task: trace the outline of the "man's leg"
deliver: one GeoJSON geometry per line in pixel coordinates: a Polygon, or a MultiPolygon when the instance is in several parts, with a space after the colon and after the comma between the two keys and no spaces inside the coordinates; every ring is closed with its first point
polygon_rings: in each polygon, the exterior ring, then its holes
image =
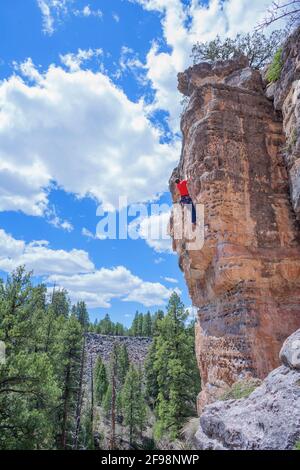
{"type": "Polygon", "coordinates": [[[191,199],[192,211],[192,224],[196,224],[196,210],[194,205],[191,199]]]}

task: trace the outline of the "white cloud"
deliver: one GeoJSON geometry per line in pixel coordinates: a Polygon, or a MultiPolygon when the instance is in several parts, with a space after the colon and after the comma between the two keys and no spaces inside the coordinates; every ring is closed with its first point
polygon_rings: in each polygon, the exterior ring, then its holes
{"type": "Polygon", "coordinates": [[[112,13],[112,16],[114,20],[118,23],[120,22],[120,16],[116,13],[112,13]]]}
{"type": "Polygon", "coordinates": [[[90,17],[94,16],[95,17],[102,18],[103,16],[103,12],[99,9],[95,9],[97,10],[92,9],[89,4],[83,7],[82,10],[75,10],[74,12],[75,16],[82,16],[87,18],[90,17]]]}
{"type": "Polygon", "coordinates": [[[68,221],[62,219],[58,216],[56,212],[55,207],[50,208],[52,209],[47,209],[45,214],[48,223],[59,229],[62,229],[68,232],[72,232],[74,229],[73,225],[68,221]]]}
{"type": "Polygon", "coordinates": [[[167,253],[174,254],[172,248],[172,242],[170,237],[168,233],[168,226],[170,218],[170,211],[165,211],[158,214],[154,214],[147,217],[142,217],[141,220],[136,219],[129,226],[129,230],[133,230],[138,233],[140,237],[144,239],[149,246],[159,253],[167,253]]]}
{"type": "Polygon", "coordinates": [[[167,189],[167,181],[171,171],[178,159],[179,151],[179,140],[173,144],[160,143],[161,132],[147,120],[143,101],[133,102],[102,73],[94,73],[88,70],[81,70],[71,73],[53,65],[43,74],[32,67],[32,63],[27,61],[26,75],[35,79],[35,83],[27,84],[20,76],[14,75],[0,83],[0,137],[1,141],[0,156],[0,210],[20,210],[28,214],[41,215],[45,212],[47,205],[47,189],[54,180],[65,191],[74,193],[80,197],[88,195],[104,203],[104,207],[118,207],[118,196],[128,196],[128,203],[149,200],[167,189]]]}
{"type": "Polygon", "coordinates": [[[174,278],[168,277],[164,277],[164,278],[167,282],[174,283],[178,283],[178,280],[174,278]]]}
{"type": "Polygon", "coordinates": [[[171,52],[160,52],[159,43],[154,42],[147,56],[146,64],[147,70],[147,76],[155,92],[155,101],[152,106],[152,110],[161,109],[168,111],[170,116],[169,123],[174,132],[179,130],[179,120],[181,109],[181,96],[177,90],[177,73],[181,72],[191,64],[190,56],[193,44],[199,41],[207,41],[212,39],[218,34],[222,37],[228,36],[233,37],[239,32],[250,32],[264,16],[267,8],[273,0],[254,0],[250,2],[246,0],[211,0],[206,4],[198,0],[191,0],[190,4],[185,4],[180,0],[133,0],[147,10],[158,11],[163,15],[162,24],[164,39],[167,45],[171,48],[171,52]]]}
{"type": "MultiPolygon", "coordinates": [[[[41,240],[28,243],[14,238],[0,228],[0,270],[10,272],[18,266],[25,265],[27,270],[33,270],[35,275],[45,276],[48,284],[53,283],[68,290],[70,297],[73,302],[84,300],[90,308],[103,307],[109,307],[111,300],[118,299],[127,302],[131,301],[140,303],[148,307],[158,305],[164,305],[168,300],[173,290],[157,282],[148,282],[131,273],[126,267],[120,266],[109,269],[105,268],[96,269],[87,252],[75,249],[68,251],[50,249],[48,241],[41,240]]],[[[181,293],[176,287],[176,292],[181,293]]]]}
{"type": "Polygon", "coordinates": [[[34,65],[31,58],[27,58],[23,63],[19,64],[15,62],[13,63],[14,65],[15,70],[19,71],[25,77],[34,82],[38,82],[41,78],[41,76],[37,69],[34,65]]]}
{"type": "Polygon", "coordinates": [[[55,21],[59,19],[61,15],[67,13],[67,5],[73,0],[37,0],[37,4],[40,10],[42,15],[43,27],[43,31],[45,34],[52,35],[55,29],[55,21]]]}
{"type": "Polygon", "coordinates": [[[60,59],[63,64],[71,71],[69,72],[75,72],[80,70],[82,64],[87,61],[92,59],[92,58],[101,56],[103,53],[102,49],[90,49],[92,48],[85,50],[80,49],[79,48],[77,53],[68,53],[64,55],[60,55],[60,59]]]}
{"type": "Polygon", "coordinates": [[[138,57],[138,54],[135,53],[133,49],[126,46],[122,46],[121,51],[120,62],[120,66],[123,71],[128,70],[140,69],[144,69],[145,67],[138,57]]]}
{"type": "Polygon", "coordinates": [[[82,232],[81,232],[83,236],[84,236],[91,239],[95,239],[96,237],[91,231],[84,227],[82,228],[82,232]]]}
{"type": "Polygon", "coordinates": [[[109,307],[112,299],[118,299],[127,302],[131,301],[138,302],[148,307],[158,305],[164,305],[173,291],[159,283],[147,282],[132,274],[128,269],[123,266],[119,266],[111,269],[102,268],[93,272],[85,274],[77,274],[72,276],[54,275],[49,277],[49,282],[54,282],[58,285],[67,289],[72,300],[74,302],[80,299],[85,301],[90,308],[95,307],[109,307]]]}
{"type": "Polygon", "coordinates": [[[185,309],[188,313],[188,315],[190,319],[194,319],[197,318],[197,314],[198,310],[197,308],[193,306],[190,306],[185,309]]]}
{"type": "Polygon", "coordinates": [[[94,269],[94,265],[89,258],[88,253],[82,250],[74,249],[70,251],[60,250],[54,250],[49,248],[47,240],[34,241],[27,244],[23,241],[14,239],[11,235],[0,229],[0,269],[4,271],[9,272],[21,265],[26,265],[27,270],[34,270],[34,274],[44,276],[54,274],[61,274],[70,275],[76,273],[82,273],[89,272],[94,269]]]}

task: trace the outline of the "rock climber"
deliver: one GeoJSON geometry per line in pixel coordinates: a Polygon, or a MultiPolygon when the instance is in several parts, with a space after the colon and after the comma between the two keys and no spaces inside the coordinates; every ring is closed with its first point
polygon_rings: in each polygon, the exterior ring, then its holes
{"type": "Polygon", "coordinates": [[[195,225],[196,223],[196,210],[192,200],[189,194],[188,188],[187,185],[187,180],[181,180],[177,178],[175,181],[178,190],[180,194],[180,204],[184,204],[191,205],[192,213],[192,224],[195,225]]]}

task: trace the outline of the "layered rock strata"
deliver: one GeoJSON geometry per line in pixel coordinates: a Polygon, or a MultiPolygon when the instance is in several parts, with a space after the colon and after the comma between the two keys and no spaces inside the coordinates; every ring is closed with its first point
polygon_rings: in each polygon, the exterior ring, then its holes
{"type": "MultiPolygon", "coordinates": [[[[202,380],[202,389],[198,401],[199,412],[204,405],[215,400],[234,382],[251,376],[263,378],[278,365],[278,354],[283,340],[300,326],[300,258],[299,227],[289,197],[289,182],[283,149],[286,144],[281,112],[274,109],[273,104],[265,95],[262,79],[259,72],[250,68],[245,57],[237,60],[218,63],[214,65],[203,63],[190,68],[179,76],[179,90],[187,97],[188,103],[182,117],[181,124],[183,143],[180,161],[170,180],[170,188],[175,202],[177,196],[174,181],[176,177],[189,179],[190,192],[194,202],[204,205],[205,239],[201,250],[189,250],[186,238],[173,240],[173,248],[178,252],[180,266],[184,273],[193,305],[198,308],[198,322],[196,328],[196,353],[202,380]]],[[[171,217],[171,235],[174,234],[174,221],[171,217]]]]}

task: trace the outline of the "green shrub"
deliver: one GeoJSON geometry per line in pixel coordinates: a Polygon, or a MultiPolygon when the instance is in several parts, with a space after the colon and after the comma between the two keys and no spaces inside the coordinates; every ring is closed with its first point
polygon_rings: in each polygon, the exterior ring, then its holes
{"type": "Polygon", "coordinates": [[[220,398],[220,400],[224,400],[223,401],[232,399],[236,399],[247,398],[261,383],[260,379],[256,379],[252,378],[254,379],[247,379],[236,382],[232,385],[230,389],[223,394],[220,398]]]}
{"type": "Polygon", "coordinates": [[[283,65],[282,54],[283,50],[281,47],[275,54],[272,63],[268,69],[266,77],[268,82],[270,83],[272,82],[276,82],[280,77],[283,65]]]}
{"type": "Polygon", "coordinates": [[[294,450],[300,450],[300,441],[298,441],[295,443],[294,450]]]}

